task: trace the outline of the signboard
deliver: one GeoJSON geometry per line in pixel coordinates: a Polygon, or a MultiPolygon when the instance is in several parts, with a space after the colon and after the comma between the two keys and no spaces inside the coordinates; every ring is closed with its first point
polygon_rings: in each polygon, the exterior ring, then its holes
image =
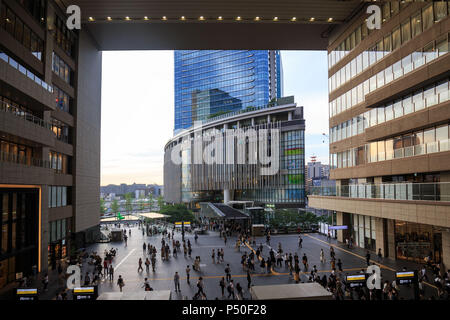
{"type": "Polygon", "coordinates": [[[21,301],[34,301],[38,300],[38,292],[37,288],[27,288],[25,289],[17,289],[16,294],[18,300],[21,301]]]}
{"type": "Polygon", "coordinates": [[[343,225],[339,226],[329,226],[328,229],[331,230],[344,230],[348,229],[348,226],[346,225],[343,225]]]}
{"type": "MultiPolygon", "coordinates": [[[[182,228],[182,222],[175,222],[175,227],[178,228],[182,228]]],[[[189,222],[184,222],[184,227],[191,227],[191,223],[189,222]]]]}
{"type": "Polygon", "coordinates": [[[73,300],[96,300],[96,299],[98,295],[96,286],[91,286],[93,287],[78,287],[73,289],[73,300]]]}
{"type": "Polygon", "coordinates": [[[400,272],[396,272],[396,283],[399,285],[403,285],[412,284],[416,282],[417,280],[417,272],[415,271],[404,271],[400,272]]]}
{"type": "Polygon", "coordinates": [[[346,277],[346,280],[349,284],[351,288],[358,287],[362,287],[366,285],[366,274],[360,274],[356,275],[350,275],[346,277]]]}

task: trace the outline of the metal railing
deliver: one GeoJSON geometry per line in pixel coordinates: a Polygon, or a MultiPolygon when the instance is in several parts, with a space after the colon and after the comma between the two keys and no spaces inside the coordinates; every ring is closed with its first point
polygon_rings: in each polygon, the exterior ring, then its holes
{"type": "Polygon", "coordinates": [[[53,87],[41,79],[29,70],[10,57],[5,53],[4,52],[0,52],[0,60],[2,60],[9,64],[10,66],[14,68],[43,88],[51,93],[53,93],[53,87]]]}
{"type": "Polygon", "coordinates": [[[450,201],[450,182],[441,182],[437,183],[393,183],[371,184],[360,184],[340,186],[316,187],[310,187],[310,195],[329,196],[352,198],[375,199],[404,200],[442,201],[450,201]]]}
{"type": "Polygon", "coordinates": [[[38,125],[47,129],[52,130],[52,125],[48,122],[45,121],[40,118],[26,112],[18,108],[11,104],[7,103],[4,101],[0,101],[0,111],[6,112],[12,114],[16,115],[15,116],[38,125]]]}
{"type": "Polygon", "coordinates": [[[28,157],[21,156],[17,154],[0,151],[0,160],[1,162],[5,162],[19,164],[28,166],[32,166],[45,168],[50,169],[51,165],[49,161],[45,160],[28,157]]]}

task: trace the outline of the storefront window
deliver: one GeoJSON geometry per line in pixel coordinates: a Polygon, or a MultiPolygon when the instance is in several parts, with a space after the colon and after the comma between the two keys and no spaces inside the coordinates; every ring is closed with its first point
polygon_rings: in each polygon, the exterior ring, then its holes
{"type": "Polygon", "coordinates": [[[395,220],[395,232],[396,254],[398,259],[412,260],[418,262],[423,262],[425,257],[429,255],[434,259],[435,255],[432,253],[435,251],[440,251],[441,248],[434,248],[433,243],[433,227],[429,225],[418,224],[409,222],[395,220]]]}

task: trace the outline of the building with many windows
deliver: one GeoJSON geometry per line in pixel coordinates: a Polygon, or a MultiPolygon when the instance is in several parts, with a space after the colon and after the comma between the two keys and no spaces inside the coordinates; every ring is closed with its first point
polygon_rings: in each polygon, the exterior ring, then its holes
{"type": "Polygon", "coordinates": [[[192,126],[196,120],[204,120],[231,111],[236,111],[250,107],[259,107],[265,105],[273,98],[280,98],[283,94],[281,57],[279,51],[267,50],[182,50],[175,52],[175,124],[174,129],[175,133],[182,129],[192,126]]]}
{"type": "Polygon", "coordinates": [[[185,203],[194,210],[200,208],[200,202],[209,202],[252,201],[263,206],[269,204],[280,208],[287,207],[304,207],[305,202],[304,191],[304,139],[305,121],[303,117],[303,107],[297,107],[292,97],[277,100],[273,107],[238,111],[206,120],[201,127],[192,127],[181,132],[172,138],[165,146],[164,175],[164,200],[170,203],[185,203]],[[269,152],[259,143],[266,140],[271,147],[269,152]],[[264,163],[263,154],[269,154],[274,157],[264,163]],[[264,174],[264,168],[269,166],[277,170],[264,174]],[[213,162],[206,161],[208,154],[213,154],[213,162]],[[209,148],[215,143],[214,150],[208,153],[209,148]],[[225,156],[222,161],[214,157],[225,156]],[[200,162],[195,161],[200,154],[200,162]],[[265,137],[263,131],[269,131],[265,137]],[[181,155],[179,162],[175,159],[181,155]]]}
{"type": "Polygon", "coordinates": [[[381,29],[368,30],[366,22],[367,15],[364,7],[354,18],[331,35],[328,48],[329,68],[329,110],[331,179],[336,179],[336,188],[317,188],[309,198],[309,206],[336,211],[338,224],[350,226],[347,230],[338,232],[338,240],[352,238],[357,246],[374,251],[380,249],[384,256],[421,262],[429,255],[436,263],[443,262],[448,270],[450,262],[450,119],[449,81],[450,59],[449,51],[450,7],[446,1],[428,2],[391,1],[382,3],[382,22],[381,29]]]}
{"type": "Polygon", "coordinates": [[[82,246],[96,237],[99,221],[100,141],[100,87],[96,85],[101,77],[101,56],[90,36],[80,31],[71,31],[66,28],[65,8],[53,1],[41,0],[0,0],[0,220],[0,288],[24,275],[30,274],[35,266],[36,270],[44,272],[49,268],[55,268],[57,261],[68,256],[71,248],[77,245],[82,246]],[[81,80],[80,71],[93,81],[89,83],[81,80]]]}

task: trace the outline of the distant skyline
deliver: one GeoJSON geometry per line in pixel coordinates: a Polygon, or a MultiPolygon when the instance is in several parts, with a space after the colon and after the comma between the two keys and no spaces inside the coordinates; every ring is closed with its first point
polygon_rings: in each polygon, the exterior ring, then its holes
{"type": "MultiPolygon", "coordinates": [[[[174,51],[104,51],[103,55],[102,92],[101,185],[116,184],[163,184],[163,165],[164,147],[167,141],[172,137],[174,125],[174,51]]],[[[318,161],[328,164],[328,139],[323,137],[322,133],[328,134],[328,82],[327,57],[325,51],[281,51],[284,76],[284,96],[294,95],[298,106],[304,106],[304,117],[306,121],[305,144],[305,165],[312,155],[316,155],[318,161]]]]}

